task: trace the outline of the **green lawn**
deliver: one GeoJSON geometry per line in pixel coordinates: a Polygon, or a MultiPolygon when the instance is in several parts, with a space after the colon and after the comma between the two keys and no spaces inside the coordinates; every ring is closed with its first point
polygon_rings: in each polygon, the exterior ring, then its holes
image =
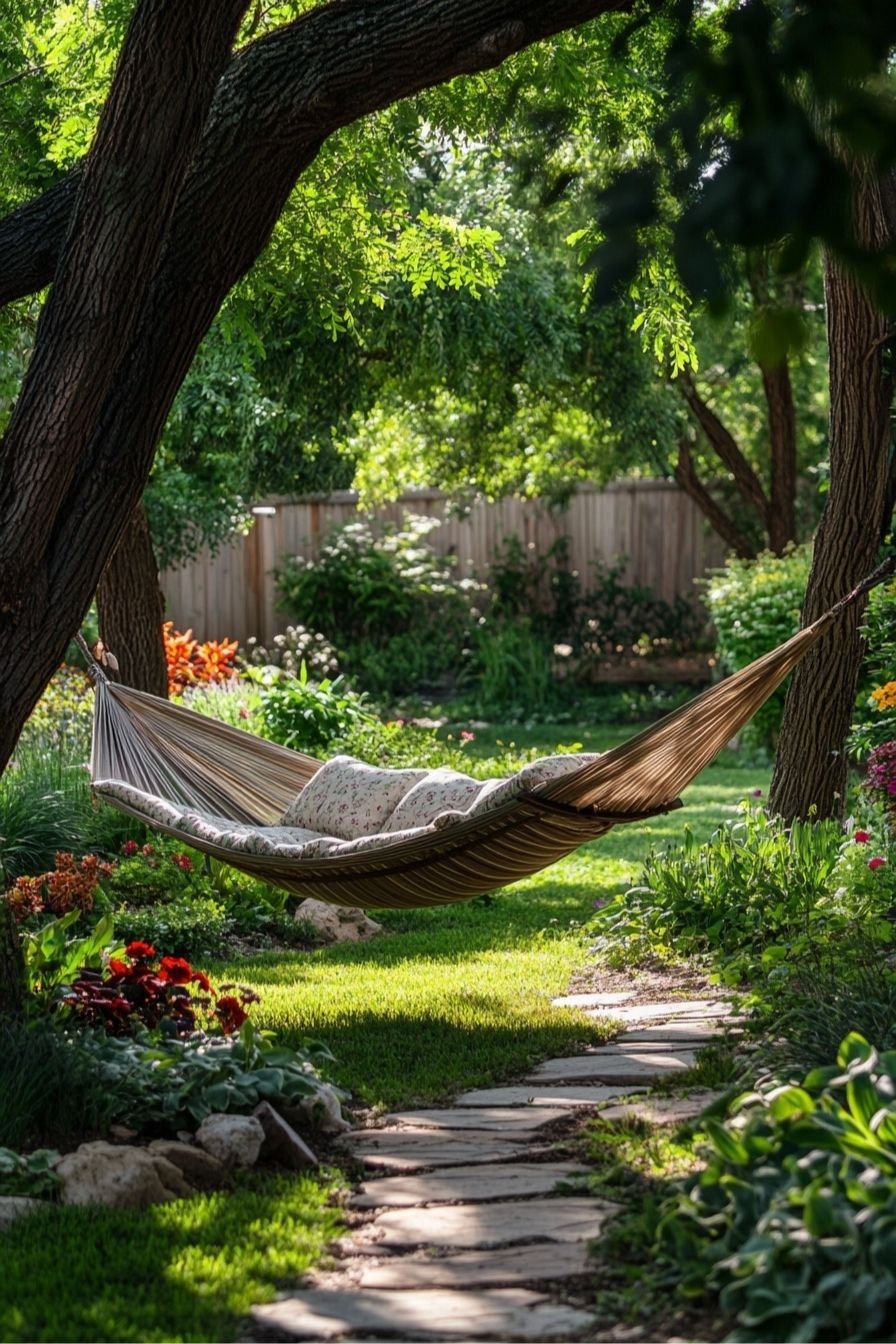
{"type": "MultiPolygon", "coordinates": [[[[368,1105],[394,1106],[443,1100],[464,1087],[485,1085],[520,1072],[534,1060],[606,1038],[608,1022],[595,1023],[578,1012],[551,1010],[550,999],[566,989],[571,973],[585,960],[588,943],[586,928],[596,902],[635,877],[649,845],[674,842],[686,821],[701,835],[708,835],[724,816],[731,816],[748,790],[765,784],[764,772],[728,765],[709,768],[687,792],[685,810],[630,827],[621,827],[551,868],[489,898],[434,910],[376,913],[392,936],[360,945],[344,945],[311,953],[266,954],[251,961],[215,967],[215,975],[249,982],[263,997],[256,1019],[286,1042],[308,1037],[326,1041],[338,1060],[333,1075],[368,1105]]],[[[521,731],[517,728],[476,733],[480,752],[498,738],[550,752],[558,742],[587,739],[589,749],[607,749],[632,731],[612,728],[573,732],[567,724],[521,731]]]]}
{"type": "Polygon", "coordinates": [[[273,1300],[279,1287],[291,1285],[316,1262],[341,1227],[339,1212],[325,1203],[337,1184],[333,1177],[290,1176],[243,1182],[237,1189],[140,1210],[66,1207],[27,1217],[3,1232],[0,1242],[0,1339],[7,1341],[179,1341],[236,1339],[251,1306],[273,1300]]]}

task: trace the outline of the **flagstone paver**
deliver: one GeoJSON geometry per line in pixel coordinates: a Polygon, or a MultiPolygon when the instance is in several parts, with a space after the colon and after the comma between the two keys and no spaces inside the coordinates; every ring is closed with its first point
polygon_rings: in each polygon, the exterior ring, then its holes
{"type": "Polygon", "coordinates": [[[571,1108],[596,1105],[621,1097],[626,1097],[644,1090],[623,1085],[606,1086],[571,1083],[565,1086],[546,1088],[529,1085],[522,1085],[475,1090],[459,1095],[454,1104],[459,1107],[512,1106],[558,1107],[571,1108]]]}
{"type": "Polygon", "coordinates": [[[649,1098],[610,1106],[599,1111],[598,1116],[603,1120],[639,1119],[651,1124],[668,1125],[690,1121],[725,1093],[716,1091],[702,1091],[692,1093],[686,1097],[665,1097],[649,1098]]]}
{"type": "Polygon", "coordinates": [[[541,1084],[591,1079],[597,1081],[638,1084],[657,1081],[660,1077],[691,1067],[695,1061],[695,1051],[685,1049],[674,1052],[609,1050],[595,1050],[583,1055],[548,1060],[539,1066],[525,1081],[541,1084]]]}
{"type": "Polygon", "coordinates": [[[557,997],[552,1000],[552,1005],[562,1007],[604,1007],[611,1008],[630,1001],[636,997],[634,990],[619,992],[587,993],[576,993],[557,997]]]}
{"type": "Polygon", "coordinates": [[[723,1019],[690,1019],[686,1018],[649,1026],[632,1027],[621,1033],[613,1043],[622,1048],[628,1048],[634,1045],[663,1043],[664,1047],[680,1042],[686,1044],[701,1045],[723,1037],[733,1030],[723,1019]]]}
{"type": "Polygon", "coordinates": [[[581,1166],[569,1163],[509,1163],[484,1171],[477,1165],[453,1167],[425,1175],[393,1176],[364,1182],[348,1204],[353,1209],[426,1205],[448,1201],[479,1202],[546,1194],[552,1192],[559,1182],[568,1180],[582,1170],[581,1166]]]}
{"type": "Polygon", "coordinates": [[[517,1108],[479,1108],[474,1112],[450,1108],[413,1111],[393,1113],[384,1117],[386,1126],[411,1125],[416,1128],[427,1127],[438,1129],[466,1129],[495,1130],[504,1133],[511,1131],[534,1131],[565,1117],[564,1110],[547,1108],[529,1111],[517,1108]]]}
{"type": "Polygon", "coordinates": [[[584,1242],[557,1243],[549,1242],[485,1251],[471,1251],[439,1256],[400,1255],[369,1266],[360,1261],[360,1269],[354,1280],[360,1288],[476,1287],[527,1286],[544,1281],[553,1282],[593,1273],[588,1243],[584,1242]]]}
{"type": "MultiPolygon", "coordinates": [[[[613,1012],[612,1017],[626,1023],[639,1022],[651,1020],[661,1021],[674,1020],[685,1018],[712,1019],[726,1019],[731,1017],[734,1011],[732,1003],[724,1000],[670,1000],[623,1006],[613,1012]]],[[[595,1010],[594,1015],[607,1015],[600,1014],[595,1010]]]]}
{"type": "Polygon", "coordinates": [[[362,1131],[345,1136],[341,1144],[367,1168],[407,1172],[430,1168],[477,1164],[482,1165],[510,1160],[524,1160],[549,1150],[543,1145],[532,1141],[531,1135],[526,1133],[502,1137],[494,1132],[395,1129],[387,1131],[362,1131]]]}
{"type": "Polygon", "coordinates": [[[422,1208],[386,1210],[360,1230],[355,1241],[357,1250],[367,1245],[378,1252],[383,1249],[414,1249],[422,1246],[467,1249],[510,1245],[516,1242],[543,1240],[566,1242],[586,1241],[596,1236],[603,1222],[619,1209],[617,1205],[591,1197],[533,1198],[519,1203],[455,1204],[422,1208]]]}
{"type": "Polygon", "coordinates": [[[570,1306],[548,1302],[544,1295],[519,1288],[477,1292],[433,1288],[408,1292],[397,1290],[339,1291],[316,1289],[254,1310],[252,1316],[257,1323],[297,1339],[329,1340],[369,1331],[393,1339],[398,1335],[408,1335],[414,1339],[460,1339],[568,1340],[582,1334],[594,1318],[592,1314],[570,1306]]]}

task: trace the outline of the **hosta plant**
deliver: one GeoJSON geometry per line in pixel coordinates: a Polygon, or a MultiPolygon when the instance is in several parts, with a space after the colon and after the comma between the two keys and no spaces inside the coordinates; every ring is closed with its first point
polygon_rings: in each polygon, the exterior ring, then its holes
{"type": "Polygon", "coordinates": [[[717,1291],[722,1308],[737,1316],[735,1339],[795,1341],[891,1340],[896,1307],[896,1051],[880,1053],[855,1032],[844,1039],[835,1065],[813,1069],[800,1084],[774,1085],[738,1098],[727,1121],[705,1120],[706,1163],[663,1205],[657,1235],[659,1249],[676,1265],[681,1291],[690,1297],[717,1291]]]}

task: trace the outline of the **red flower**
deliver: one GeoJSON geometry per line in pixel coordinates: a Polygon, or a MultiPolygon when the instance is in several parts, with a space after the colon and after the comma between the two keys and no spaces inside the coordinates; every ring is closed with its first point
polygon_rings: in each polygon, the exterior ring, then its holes
{"type": "Polygon", "coordinates": [[[223,996],[218,1001],[215,1012],[225,1034],[230,1034],[239,1029],[247,1019],[247,1013],[236,997],[232,996],[223,996]]]}
{"type": "Polygon", "coordinates": [[[126,857],[130,857],[137,853],[138,849],[137,843],[133,840],[127,840],[122,844],[121,849],[122,854],[126,857]]]}
{"type": "Polygon", "coordinates": [[[207,976],[202,971],[193,971],[190,977],[190,983],[196,983],[204,992],[213,993],[211,984],[207,976]]]}
{"type": "Polygon", "coordinates": [[[110,958],[108,965],[109,972],[114,976],[127,976],[131,968],[124,962],[114,958],[110,958]]]}
{"type": "Polygon", "coordinates": [[[146,961],[157,956],[155,946],[139,940],[131,942],[127,945],[125,950],[128,956],[137,961],[146,961]]]}
{"type": "Polygon", "coordinates": [[[161,959],[159,971],[160,978],[172,984],[187,984],[193,977],[193,972],[189,962],[182,958],[171,956],[166,956],[161,959]]]}
{"type": "Polygon", "coordinates": [[[172,862],[184,871],[191,871],[193,866],[191,859],[185,854],[179,853],[172,856],[172,862]]]}
{"type": "Polygon", "coordinates": [[[863,830],[857,830],[854,834],[854,842],[858,844],[865,844],[870,840],[871,836],[870,832],[863,830]]]}
{"type": "Polygon", "coordinates": [[[155,853],[154,845],[150,844],[145,844],[142,848],[142,854],[148,857],[155,853]]]}
{"type": "Polygon", "coordinates": [[[877,856],[868,861],[868,869],[875,870],[885,865],[886,861],[883,857],[877,856]]]}

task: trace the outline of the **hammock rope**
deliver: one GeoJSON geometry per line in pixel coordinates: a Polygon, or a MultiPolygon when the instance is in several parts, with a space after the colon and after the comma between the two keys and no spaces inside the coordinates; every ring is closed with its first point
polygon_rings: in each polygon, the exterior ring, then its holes
{"type": "Polygon", "coordinates": [[[272,826],[323,763],[181,706],[111,681],[85,648],[96,695],[90,775],[104,801],[206,853],[273,884],[338,905],[371,908],[406,908],[447,904],[493,890],[536,872],[614,827],[680,807],[679,794],[729,742],[847,607],[896,571],[896,558],[886,562],[825,614],[782,644],[622,744],[562,777],[540,785],[485,814],[473,815],[436,833],[390,839],[379,848],[359,853],[310,858],[239,852],[154,819],[139,808],[103,792],[102,781],[120,781],[168,803],[257,826],[272,826]]]}

